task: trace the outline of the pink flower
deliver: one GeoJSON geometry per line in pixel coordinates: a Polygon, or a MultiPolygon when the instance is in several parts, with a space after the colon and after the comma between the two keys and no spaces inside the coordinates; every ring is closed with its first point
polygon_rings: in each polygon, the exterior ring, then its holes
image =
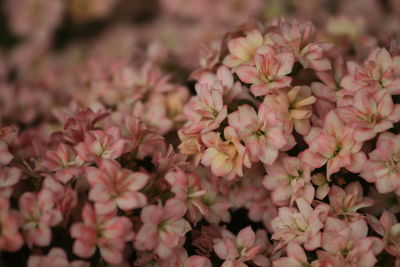
{"type": "Polygon", "coordinates": [[[335,111],[331,111],[325,118],[324,124],[324,128],[312,128],[309,134],[305,138],[305,140],[309,146],[309,148],[300,154],[300,158],[306,163],[315,168],[319,168],[327,163],[327,179],[329,180],[331,174],[339,171],[343,167],[353,172],[360,172],[366,157],[364,153],[360,151],[362,143],[355,141],[353,130],[345,126],[338,116],[335,111]]]}
{"type": "Polygon", "coordinates": [[[295,87],[286,89],[282,89],[278,94],[267,95],[264,99],[263,103],[269,110],[273,111],[277,114],[277,118],[282,121],[285,125],[285,131],[288,135],[292,133],[293,129],[300,134],[305,135],[309,132],[311,126],[310,123],[310,119],[312,115],[312,104],[315,104],[316,99],[311,93],[311,88],[307,86],[295,86],[295,87]]]}
{"type": "Polygon", "coordinates": [[[367,217],[368,221],[373,230],[383,237],[383,242],[386,244],[385,249],[388,253],[398,258],[400,257],[400,223],[397,222],[396,216],[392,212],[384,210],[379,220],[379,221],[374,217],[368,214],[367,217]]]}
{"type": "Polygon", "coordinates": [[[108,160],[102,160],[99,168],[90,168],[87,172],[87,179],[90,185],[89,199],[95,202],[96,213],[101,214],[114,213],[118,207],[122,210],[126,211],[142,207],[147,204],[147,197],[138,190],[143,189],[150,179],[148,174],[141,172],[133,172],[127,169],[122,168],[116,161],[108,160]]]}
{"type": "Polygon", "coordinates": [[[210,87],[205,84],[196,84],[196,90],[197,96],[192,97],[192,99],[186,105],[183,112],[186,118],[191,122],[190,126],[191,132],[200,132],[204,133],[218,128],[222,121],[226,118],[227,114],[227,106],[223,102],[223,90],[221,82],[218,81],[210,87]]]}
{"type": "Polygon", "coordinates": [[[324,222],[327,216],[328,216],[329,206],[323,203],[318,205],[314,210],[310,204],[303,199],[299,198],[296,202],[298,209],[289,207],[283,207],[279,208],[279,216],[272,220],[273,235],[272,239],[280,241],[276,250],[290,242],[294,242],[298,244],[304,244],[304,247],[308,250],[313,250],[321,246],[321,234],[320,230],[324,227],[324,222]]]}
{"type": "Polygon", "coordinates": [[[153,250],[160,258],[165,259],[172,255],[173,252],[184,239],[186,233],[191,230],[191,226],[186,220],[182,218],[186,212],[186,207],[182,202],[176,199],[168,199],[164,206],[160,204],[156,205],[150,205],[143,208],[140,217],[143,224],[137,234],[135,241],[135,248],[139,250],[153,250]]]}
{"type": "Polygon", "coordinates": [[[39,163],[41,168],[47,171],[54,172],[55,178],[64,184],[68,182],[74,177],[80,174],[81,172],[80,166],[84,165],[83,164],[83,160],[79,158],[75,150],[71,146],[61,143],[56,148],[56,150],[52,150],[46,151],[46,155],[43,160],[39,163]]]}
{"type": "Polygon", "coordinates": [[[360,89],[372,92],[382,89],[388,90],[391,95],[400,94],[400,79],[398,78],[400,71],[400,58],[397,56],[393,58],[385,48],[375,48],[369,55],[362,65],[352,62],[348,62],[347,67],[349,74],[343,78],[341,84],[347,94],[353,95],[357,91],[360,89]]]}
{"type": "Polygon", "coordinates": [[[223,63],[229,67],[235,67],[244,63],[247,63],[253,60],[253,58],[258,48],[262,46],[263,42],[263,37],[259,30],[255,29],[249,32],[248,32],[246,36],[233,39],[228,42],[228,50],[231,53],[224,58],[223,63]]]}
{"type": "Polygon", "coordinates": [[[238,67],[236,72],[240,79],[244,82],[251,85],[250,89],[254,96],[259,96],[266,95],[277,89],[279,89],[290,86],[292,79],[293,78],[286,76],[292,72],[294,61],[294,55],[289,52],[280,52],[276,47],[270,46],[262,46],[257,51],[254,61],[255,66],[250,64],[243,64],[238,67]]]}
{"type": "MultiPolygon", "coordinates": [[[[0,165],[1,165],[5,166],[9,164],[13,158],[13,156],[9,151],[8,146],[6,142],[0,140],[0,165]]],[[[0,129],[1,131],[1,127],[0,129]]],[[[1,133],[0,135],[1,137],[1,133]]]]}
{"type": "Polygon", "coordinates": [[[332,185],[329,192],[329,201],[330,205],[333,209],[337,216],[348,218],[354,220],[354,218],[357,218],[361,215],[357,213],[357,209],[368,207],[374,205],[374,200],[368,197],[363,197],[363,190],[361,184],[358,182],[352,182],[345,187],[344,190],[340,187],[335,185],[332,185]]]}
{"type": "Polygon", "coordinates": [[[243,89],[239,80],[235,82],[233,74],[226,65],[222,65],[217,69],[216,74],[210,72],[206,72],[202,73],[198,79],[198,84],[207,84],[210,88],[216,81],[221,81],[223,88],[223,96],[224,102],[230,103],[237,97],[243,95],[243,89]]]}
{"type": "Polygon", "coordinates": [[[18,215],[16,211],[13,211],[8,208],[10,204],[8,199],[1,197],[0,200],[0,230],[1,228],[0,235],[0,250],[3,251],[15,252],[19,250],[23,246],[24,242],[19,231],[18,215]]]}
{"type": "Polygon", "coordinates": [[[52,192],[47,189],[43,189],[38,193],[25,192],[19,199],[19,209],[22,216],[22,226],[23,234],[28,246],[32,247],[34,245],[43,246],[47,246],[50,244],[52,236],[51,227],[55,226],[61,222],[63,218],[61,213],[55,206],[55,198],[52,192]]]}
{"type": "Polygon", "coordinates": [[[22,173],[20,169],[15,167],[1,167],[0,165],[0,197],[5,197],[7,198],[11,196],[13,191],[14,186],[19,182],[22,173]]]}
{"type": "Polygon", "coordinates": [[[251,260],[255,258],[259,252],[260,248],[255,244],[256,236],[250,225],[240,231],[236,237],[230,232],[226,230],[221,230],[222,237],[214,239],[214,244],[213,248],[218,257],[226,261],[220,266],[225,267],[246,267],[247,265],[242,263],[251,260]]]}
{"type": "Polygon", "coordinates": [[[96,246],[99,247],[100,254],[104,260],[108,263],[117,265],[122,263],[124,258],[123,255],[124,248],[127,241],[131,241],[134,235],[132,231],[132,224],[127,217],[117,216],[113,214],[109,214],[105,216],[96,214],[93,208],[89,204],[85,204],[82,210],[82,216],[83,222],[77,222],[72,225],[70,229],[70,233],[72,238],[76,239],[73,245],[73,252],[78,256],[84,258],[89,258],[93,256],[96,250],[96,246]]]}
{"type": "Polygon", "coordinates": [[[322,237],[322,248],[336,257],[341,262],[345,264],[367,267],[375,266],[377,260],[375,256],[383,250],[384,246],[383,241],[376,237],[367,237],[368,229],[366,222],[362,219],[349,223],[347,223],[339,219],[331,217],[328,217],[326,221],[324,231],[322,237]]]}
{"type": "Polygon", "coordinates": [[[29,257],[27,266],[30,267],[50,267],[48,266],[57,267],[89,267],[90,263],[89,262],[79,261],[75,261],[69,262],[66,254],[64,250],[60,248],[52,248],[47,255],[32,255],[29,257]]]}
{"type": "MultiPolygon", "coordinates": [[[[178,135],[181,142],[182,143],[178,146],[179,150],[182,154],[189,155],[193,155],[194,157],[194,162],[196,166],[197,166],[201,159],[202,153],[204,149],[204,146],[202,141],[200,132],[197,132],[191,133],[190,125],[186,125],[178,131],[178,135]]],[[[190,120],[188,123],[190,124],[190,120]]]]}
{"type": "Polygon", "coordinates": [[[232,179],[238,176],[243,176],[243,171],[242,169],[243,165],[250,167],[250,162],[246,153],[245,148],[240,142],[240,140],[234,128],[227,126],[224,130],[224,137],[226,141],[222,140],[218,133],[214,132],[210,132],[202,136],[203,143],[208,147],[203,153],[201,161],[203,165],[210,167],[213,174],[217,176],[225,177],[227,179],[232,179]]]}
{"type": "Polygon", "coordinates": [[[181,249],[175,249],[173,255],[170,257],[164,260],[160,261],[160,266],[167,267],[212,267],[212,265],[211,261],[207,258],[202,256],[194,255],[189,257],[185,249],[183,248],[179,248],[181,249]]]}
{"type": "Polygon", "coordinates": [[[316,31],[315,27],[310,21],[303,23],[294,22],[290,23],[284,20],[280,20],[277,25],[277,30],[267,33],[265,37],[265,43],[268,44],[273,43],[278,46],[284,51],[289,51],[293,53],[303,66],[305,68],[311,68],[317,71],[325,71],[330,69],[331,65],[329,60],[326,56],[326,51],[330,49],[333,46],[331,44],[314,42],[316,31]]]}
{"type": "Polygon", "coordinates": [[[189,173],[175,167],[175,169],[168,172],[165,176],[165,180],[169,183],[171,187],[171,191],[174,193],[176,198],[180,200],[184,203],[188,210],[188,217],[191,222],[195,223],[201,220],[202,216],[208,216],[208,210],[207,206],[203,203],[202,197],[206,194],[206,190],[202,188],[200,177],[195,173],[189,173]]]}
{"type": "Polygon", "coordinates": [[[400,104],[394,104],[391,96],[386,90],[380,90],[373,94],[371,94],[364,90],[360,90],[355,93],[352,105],[341,107],[337,109],[338,114],[346,124],[353,128],[355,132],[354,136],[356,140],[362,142],[374,138],[376,134],[387,130],[393,127],[393,124],[400,120],[400,104]]]}
{"type": "Polygon", "coordinates": [[[120,129],[115,126],[111,126],[104,130],[95,130],[89,131],[85,133],[84,141],[75,146],[75,150],[76,150],[80,158],[86,161],[93,162],[97,161],[100,159],[115,159],[119,157],[124,153],[130,151],[132,144],[131,142],[122,138],[121,137],[120,129]]]}
{"type": "Polygon", "coordinates": [[[400,175],[400,135],[395,135],[390,132],[384,132],[379,135],[376,145],[376,149],[369,153],[369,158],[363,166],[360,176],[369,182],[374,183],[379,193],[386,193],[394,191],[398,194],[400,194],[400,181],[399,183],[400,175]]]}
{"type": "Polygon", "coordinates": [[[125,128],[126,134],[124,131],[124,137],[133,143],[132,146],[136,154],[136,158],[143,159],[147,156],[153,156],[156,150],[159,151],[163,151],[167,148],[163,137],[157,133],[149,129],[138,116],[128,116],[127,118],[123,118],[126,129],[125,128]]]}
{"type": "Polygon", "coordinates": [[[273,164],[278,156],[279,151],[286,143],[286,139],[282,131],[282,127],[275,117],[274,113],[266,108],[262,103],[259,107],[258,114],[253,108],[248,105],[243,105],[238,107],[238,110],[230,114],[228,118],[229,125],[236,129],[241,139],[244,141],[249,152],[250,159],[255,162],[259,160],[262,162],[270,165],[273,164]]]}
{"type": "Polygon", "coordinates": [[[315,192],[314,188],[311,184],[310,168],[301,163],[299,159],[295,157],[290,157],[284,154],[271,166],[265,165],[265,167],[267,174],[264,179],[263,184],[265,188],[272,191],[271,198],[276,205],[282,206],[291,205],[298,198],[302,198],[309,203],[313,201],[315,192]]]}
{"type": "Polygon", "coordinates": [[[307,256],[305,253],[304,249],[296,243],[289,243],[286,249],[287,253],[287,257],[283,257],[273,261],[273,267],[296,267],[311,266],[308,262],[307,256]]]}

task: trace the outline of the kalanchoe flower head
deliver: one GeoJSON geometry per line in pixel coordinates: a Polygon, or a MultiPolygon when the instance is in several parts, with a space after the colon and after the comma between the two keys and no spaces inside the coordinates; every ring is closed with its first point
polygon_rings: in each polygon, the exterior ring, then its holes
{"type": "Polygon", "coordinates": [[[374,138],[376,134],[387,130],[393,127],[393,124],[398,122],[400,119],[400,104],[394,104],[392,99],[390,93],[384,90],[380,90],[375,93],[371,94],[364,90],[358,90],[354,96],[354,101],[351,105],[339,108],[337,109],[338,114],[343,120],[348,125],[354,129],[354,136],[357,141],[365,141],[374,138]]]}
{"type": "MultiPolygon", "coordinates": [[[[8,146],[6,142],[1,140],[1,136],[0,139],[0,165],[1,165],[5,166],[9,164],[13,158],[13,156],[9,151],[9,150],[8,146]]],[[[1,128],[0,130],[1,132],[1,128]]]]}
{"type": "Polygon", "coordinates": [[[363,190],[361,184],[358,182],[352,182],[345,187],[344,190],[340,187],[335,185],[332,185],[329,192],[329,199],[330,205],[338,217],[341,218],[353,220],[361,215],[357,211],[358,209],[368,207],[374,205],[374,200],[368,197],[363,197],[363,190]]]}
{"type": "Polygon", "coordinates": [[[47,151],[45,156],[39,164],[39,168],[45,171],[53,172],[56,179],[63,183],[67,183],[74,177],[81,173],[81,166],[83,163],[83,159],[79,158],[75,150],[70,146],[66,144],[60,143],[55,150],[51,150],[47,151]]]}
{"type": "Polygon", "coordinates": [[[282,154],[279,158],[277,162],[270,166],[266,165],[265,166],[267,173],[263,181],[263,184],[265,188],[272,191],[271,197],[275,204],[281,206],[292,205],[297,198],[302,198],[311,204],[314,198],[315,191],[314,188],[311,184],[310,168],[302,163],[298,158],[289,156],[282,154]]]}
{"type": "Polygon", "coordinates": [[[400,145],[400,135],[396,135],[390,132],[385,132],[379,135],[376,145],[376,149],[369,153],[369,159],[365,162],[360,176],[369,182],[374,183],[379,193],[386,193],[395,191],[399,196],[400,194],[400,145]]]}
{"type": "Polygon", "coordinates": [[[195,173],[189,173],[182,170],[176,167],[175,170],[171,170],[166,174],[165,179],[171,186],[171,190],[175,195],[176,198],[181,200],[187,207],[189,220],[194,223],[195,223],[201,220],[202,216],[208,216],[208,210],[207,206],[203,203],[202,197],[206,194],[206,190],[202,188],[200,177],[195,173]]]}
{"type": "Polygon", "coordinates": [[[237,176],[243,176],[243,165],[249,168],[251,164],[244,146],[240,142],[238,135],[233,127],[227,126],[224,130],[224,137],[225,141],[222,140],[218,133],[214,132],[209,132],[201,137],[207,148],[202,156],[201,162],[206,166],[211,168],[213,174],[217,176],[221,176],[231,180],[237,176]]]}
{"type": "Polygon", "coordinates": [[[255,244],[256,236],[250,225],[240,231],[236,237],[230,232],[226,230],[222,230],[222,237],[214,240],[214,244],[213,248],[218,257],[224,260],[223,267],[236,266],[248,266],[242,262],[250,261],[255,258],[259,252],[260,248],[255,244]]]}
{"type": "MultiPolygon", "coordinates": [[[[374,217],[370,215],[367,215],[368,224],[369,223],[373,230],[383,237],[383,242],[386,244],[385,249],[388,253],[399,258],[400,256],[400,223],[398,223],[396,217],[392,212],[384,210],[379,220],[379,221],[374,217]]],[[[397,258],[397,262],[399,261],[397,258]]]]}
{"type": "Polygon", "coordinates": [[[0,250],[3,251],[15,252],[19,250],[23,246],[24,242],[20,233],[19,232],[18,214],[14,211],[10,210],[9,205],[9,199],[1,197],[0,200],[0,230],[1,228],[0,237],[0,250]]]}
{"type": "Polygon", "coordinates": [[[147,250],[153,250],[160,258],[165,259],[171,256],[174,249],[178,247],[184,239],[185,234],[191,229],[190,225],[183,217],[187,211],[185,205],[177,199],[169,199],[163,207],[160,203],[157,205],[150,205],[143,208],[140,218],[143,224],[137,234],[134,244],[136,249],[140,251],[147,250]]]}
{"type": "Polygon", "coordinates": [[[57,208],[55,204],[55,198],[53,194],[50,190],[44,188],[38,193],[25,192],[19,199],[19,209],[22,216],[22,228],[24,237],[29,247],[34,245],[43,246],[47,246],[50,244],[52,236],[51,227],[55,226],[61,222],[63,218],[61,213],[57,208]]]}
{"type": "Polygon", "coordinates": [[[250,89],[254,96],[258,96],[267,95],[275,90],[290,86],[292,78],[288,76],[286,76],[292,72],[294,61],[294,55],[290,52],[279,52],[278,47],[268,46],[263,46],[257,50],[254,61],[255,66],[251,64],[241,64],[236,71],[241,81],[251,85],[250,89]]]}
{"type": "Polygon", "coordinates": [[[243,89],[239,80],[235,82],[233,74],[229,68],[225,65],[221,65],[217,70],[215,74],[211,72],[203,72],[198,79],[198,84],[207,84],[210,88],[215,82],[219,81],[222,83],[223,89],[223,96],[224,102],[228,103],[232,102],[235,98],[243,95],[243,89]]]}
{"type": "Polygon", "coordinates": [[[383,89],[387,90],[390,94],[395,95],[400,94],[400,81],[399,77],[400,69],[400,56],[392,57],[385,48],[376,48],[371,52],[366,60],[365,59],[363,66],[354,62],[348,62],[347,67],[349,74],[343,78],[341,85],[345,90],[346,94],[352,95],[359,90],[366,90],[369,92],[374,92],[383,89]]]}
{"type": "Polygon", "coordinates": [[[125,246],[125,242],[131,241],[134,235],[132,231],[132,222],[126,217],[109,214],[105,216],[96,214],[93,208],[89,204],[85,204],[82,210],[82,216],[83,222],[77,222],[72,225],[70,229],[70,233],[72,238],[76,239],[73,245],[73,252],[78,256],[84,258],[89,258],[93,256],[96,250],[96,246],[99,247],[100,254],[107,263],[114,264],[121,264],[123,261],[123,251],[125,246]]]}
{"type": "Polygon", "coordinates": [[[66,254],[64,250],[60,248],[52,248],[47,255],[33,255],[29,257],[27,266],[30,267],[46,267],[50,266],[59,267],[89,267],[90,263],[89,262],[81,261],[75,261],[69,262],[66,254]]]}
{"type": "Polygon", "coordinates": [[[107,117],[109,114],[108,112],[100,111],[95,112],[90,109],[86,109],[82,110],[78,110],[74,116],[68,115],[64,115],[64,120],[65,122],[63,136],[66,141],[75,144],[80,142],[84,140],[85,133],[90,130],[94,130],[97,123],[107,117]]]}
{"type": "Polygon", "coordinates": [[[291,134],[293,130],[305,136],[309,131],[311,127],[310,123],[310,119],[312,115],[312,104],[315,104],[316,98],[311,93],[311,88],[307,86],[295,86],[295,87],[282,90],[279,93],[266,96],[263,103],[267,108],[268,110],[276,112],[277,118],[283,122],[285,131],[287,134],[291,134]]]}
{"type": "Polygon", "coordinates": [[[330,69],[331,65],[329,60],[326,56],[326,51],[330,49],[333,45],[325,43],[318,43],[314,41],[316,30],[312,22],[299,23],[295,21],[291,23],[282,19],[276,25],[277,29],[266,34],[265,39],[265,43],[268,44],[272,43],[280,47],[284,51],[289,51],[293,53],[304,68],[310,68],[319,71],[325,71],[330,69]]]}
{"type": "Polygon", "coordinates": [[[366,157],[364,153],[360,151],[362,144],[354,139],[354,134],[353,130],[345,125],[338,116],[335,111],[331,111],[325,118],[324,124],[324,128],[312,128],[309,134],[305,137],[305,141],[309,144],[309,148],[300,154],[301,159],[306,163],[315,168],[319,168],[326,164],[327,164],[327,179],[329,180],[331,174],[339,171],[343,167],[353,172],[360,172],[366,157]]]}
{"type": "Polygon", "coordinates": [[[383,241],[376,237],[367,237],[368,227],[363,218],[349,223],[333,217],[329,217],[327,218],[322,238],[322,248],[328,252],[333,257],[344,266],[347,264],[350,266],[355,265],[369,267],[375,266],[377,260],[375,256],[383,250],[384,246],[383,241]]]}
{"type": "Polygon", "coordinates": [[[240,37],[229,41],[228,45],[228,49],[230,54],[224,58],[223,63],[229,67],[235,67],[241,64],[251,62],[258,48],[262,46],[263,42],[263,37],[258,29],[255,29],[247,33],[246,37],[240,37]]]}
{"type": "Polygon", "coordinates": [[[197,96],[193,97],[185,107],[183,112],[186,118],[191,122],[190,126],[191,132],[200,132],[205,133],[216,129],[220,126],[221,122],[226,118],[227,114],[227,106],[223,102],[223,90],[222,85],[219,80],[210,87],[206,84],[196,84],[196,88],[197,96]]]}
{"type": "Polygon", "coordinates": [[[4,197],[8,198],[12,195],[13,189],[13,187],[17,184],[21,177],[21,173],[22,173],[20,169],[16,167],[1,167],[0,165],[0,197],[4,197]]]}
{"type": "Polygon", "coordinates": [[[262,103],[259,107],[258,114],[250,105],[243,105],[238,107],[238,110],[230,114],[228,118],[229,125],[236,129],[240,137],[245,143],[248,148],[250,159],[255,162],[260,160],[262,162],[270,165],[274,163],[278,155],[280,149],[282,149],[286,143],[286,139],[282,130],[282,127],[280,123],[276,118],[274,113],[266,108],[262,103]]]}
{"type": "Polygon", "coordinates": [[[280,248],[289,243],[290,242],[294,242],[298,244],[304,244],[304,247],[308,250],[313,250],[321,246],[321,234],[320,230],[324,227],[324,223],[327,216],[328,216],[329,206],[323,203],[318,205],[314,210],[304,199],[299,198],[296,202],[298,208],[283,207],[279,208],[279,216],[272,220],[273,234],[272,239],[280,241],[276,249],[280,248]]]}
{"type": "Polygon", "coordinates": [[[76,145],[75,148],[80,158],[88,162],[95,162],[101,159],[115,159],[119,157],[124,153],[132,150],[132,143],[128,140],[122,138],[121,133],[119,128],[115,126],[111,126],[104,130],[94,130],[86,132],[85,135],[84,141],[76,145]]]}
{"type": "Polygon", "coordinates": [[[304,250],[301,246],[296,243],[289,243],[286,249],[287,253],[287,257],[282,257],[278,259],[273,261],[273,267],[296,267],[311,266],[308,262],[307,256],[304,250]]]}
{"type": "Polygon", "coordinates": [[[114,213],[118,207],[120,209],[126,211],[142,207],[147,204],[147,199],[145,195],[138,190],[142,189],[147,184],[150,178],[149,175],[143,172],[133,172],[127,169],[122,168],[117,162],[110,160],[102,160],[99,168],[91,168],[87,170],[86,175],[91,188],[89,194],[89,199],[95,202],[96,213],[101,214],[114,213]]]}

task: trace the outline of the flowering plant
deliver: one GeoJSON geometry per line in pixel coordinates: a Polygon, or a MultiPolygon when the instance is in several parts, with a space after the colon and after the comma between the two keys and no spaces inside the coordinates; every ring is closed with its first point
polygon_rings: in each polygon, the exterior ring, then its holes
{"type": "Polygon", "coordinates": [[[377,0],[359,1],[337,1],[335,8],[341,14],[335,16],[318,1],[281,1],[267,1],[267,8],[292,12],[298,19],[265,14],[265,22],[254,23],[249,20],[222,36],[222,32],[245,14],[258,16],[264,1],[198,1],[158,0],[158,12],[148,3],[129,4],[123,0],[94,1],[90,0],[21,0],[18,7],[13,0],[6,0],[4,7],[9,48],[3,51],[0,36],[0,266],[57,267],[77,266],[230,267],[251,267],[400,266],[400,101],[400,45],[389,37],[400,23],[394,19],[398,8],[387,12],[394,21],[389,23],[384,12],[379,13],[386,5],[377,0]],[[103,29],[87,40],[80,37],[79,27],[87,36],[98,22],[103,29]],[[147,14],[144,19],[133,22],[126,17],[136,12],[147,14]],[[210,41],[197,48],[200,36],[210,41]],[[357,19],[346,11],[360,9],[357,19]],[[193,54],[199,54],[199,64],[193,61],[193,54]],[[316,12],[308,14],[304,6],[316,12]]]}

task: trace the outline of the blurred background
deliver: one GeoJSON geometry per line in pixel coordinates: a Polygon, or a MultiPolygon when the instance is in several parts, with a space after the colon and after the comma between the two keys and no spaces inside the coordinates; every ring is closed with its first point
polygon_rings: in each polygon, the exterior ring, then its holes
{"type": "Polygon", "coordinates": [[[250,25],[265,23],[279,17],[302,21],[311,20],[317,25],[319,39],[335,43],[345,52],[357,58],[364,58],[371,47],[378,45],[390,48],[392,52],[398,48],[400,21],[400,0],[213,0],[0,0],[0,124],[18,123],[22,128],[37,125],[41,121],[48,121],[49,111],[70,105],[73,99],[79,106],[93,107],[98,94],[92,92],[99,78],[104,79],[115,66],[124,62],[138,67],[148,60],[154,63],[165,73],[169,73],[175,82],[188,85],[187,80],[191,72],[199,67],[199,57],[204,51],[204,44],[210,49],[221,47],[219,40],[226,34],[250,25]]]}

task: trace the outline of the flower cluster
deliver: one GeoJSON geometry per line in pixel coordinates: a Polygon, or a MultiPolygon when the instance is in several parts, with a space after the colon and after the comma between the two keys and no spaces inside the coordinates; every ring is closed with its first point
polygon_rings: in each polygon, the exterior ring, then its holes
{"type": "Polygon", "coordinates": [[[350,1],[200,0],[187,1],[176,0],[133,1],[123,0],[4,0],[0,41],[0,266],[57,267],[119,266],[156,267],[324,267],[344,266],[349,267],[400,266],[400,44],[390,36],[398,34],[399,1],[357,0],[350,1]],[[264,18],[266,22],[252,22],[249,17],[264,18]]]}

